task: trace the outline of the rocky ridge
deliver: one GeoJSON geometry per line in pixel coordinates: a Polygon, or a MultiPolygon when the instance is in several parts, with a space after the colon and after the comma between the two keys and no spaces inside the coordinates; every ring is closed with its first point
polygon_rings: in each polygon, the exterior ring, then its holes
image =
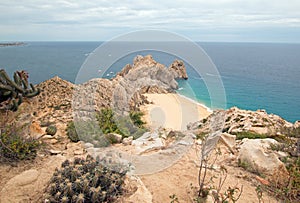
{"type": "MultiPolygon", "coordinates": [[[[137,108],[147,102],[147,98],[142,93],[165,93],[174,91],[177,86],[176,78],[186,79],[187,77],[184,66],[180,61],[175,61],[168,69],[163,65],[158,63],[150,56],[143,57],[139,56],[134,59],[133,65],[126,65],[116,78],[110,79],[94,79],[80,85],[75,85],[56,77],[37,85],[43,90],[41,94],[30,101],[25,101],[16,113],[1,114],[1,117],[8,116],[12,122],[14,120],[30,126],[30,135],[40,139],[47,145],[45,151],[40,151],[34,164],[22,163],[15,167],[4,165],[0,165],[0,202],[10,202],[14,201],[23,202],[37,201],[56,167],[60,165],[63,160],[90,154],[95,156],[101,155],[103,161],[115,164],[123,163],[130,166],[129,162],[113,150],[116,149],[138,155],[154,155],[159,158],[161,154],[172,156],[178,149],[189,149],[183,157],[172,166],[151,175],[137,176],[129,176],[126,182],[129,193],[124,195],[123,202],[169,202],[171,194],[176,194],[182,202],[188,202],[192,196],[187,195],[188,188],[190,183],[197,184],[197,172],[199,167],[198,158],[195,154],[201,150],[202,141],[196,136],[211,132],[211,117],[190,125],[188,132],[178,132],[162,129],[157,132],[147,132],[140,138],[136,140],[128,139],[107,149],[104,154],[103,149],[95,147],[90,143],[73,143],[67,138],[65,130],[67,122],[73,119],[72,108],[79,111],[79,117],[88,117],[90,112],[96,111],[103,107],[109,107],[114,100],[121,98],[125,100],[114,104],[118,109],[127,110],[133,108],[137,108]],[[59,128],[55,136],[46,135],[44,124],[53,123],[59,128]],[[73,95],[73,90],[78,90],[77,94],[73,95]],[[189,138],[186,142],[183,138],[189,138]]],[[[256,198],[254,184],[267,184],[277,177],[276,181],[284,181],[287,177],[286,169],[279,158],[286,154],[273,152],[270,148],[270,144],[277,142],[273,139],[250,139],[236,140],[236,134],[240,132],[252,132],[262,134],[272,134],[280,136],[284,136],[283,128],[299,128],[300,122],[293,124],[288,122],[276,115],[268,114],[263,110],[253,111],[242,110],[235,107],[228,110],[223,110],[225,124],[222,130],[222,134],[217,144],[223,153],[213,167],[217,172],[224,164],[228,170],[229,183],[239,182],[244,185],[244,193],[241,198],[241,202],[250,201],[255,202],[256,198]],[[252,163],[250,170],[259,171],[267,176],[262,178],[239,167],[239,161],[252,163]]],[[[276,202],[275,199],[265,194],[265,198],[270,202],[276,202]]],[[[209,177],[215,175],[209,172],[209,177]]]]}

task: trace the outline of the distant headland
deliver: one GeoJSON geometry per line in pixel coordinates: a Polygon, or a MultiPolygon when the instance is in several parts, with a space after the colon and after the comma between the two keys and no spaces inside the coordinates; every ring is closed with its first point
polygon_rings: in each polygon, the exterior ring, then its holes
{"type": "Polygon", "coordinates": [[[22,46],[27,44],[23,42],[13,42],[1,43],[0,41],[0,47],[15,46],[22,46]]]}

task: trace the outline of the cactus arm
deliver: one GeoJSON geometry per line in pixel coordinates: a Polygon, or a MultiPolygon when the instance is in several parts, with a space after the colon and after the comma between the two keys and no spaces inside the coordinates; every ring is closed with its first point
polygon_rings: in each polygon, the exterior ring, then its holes
{"type": "Polygon", "coordinates": [[[40,89],[39,88],[34,92],[25,93],[23,96],[29,98],[31,98],[38,95],[40,93],[40,89]]]}
{"type": "Polygon", "coordinates": [[[20,94],[19,97],[17,98],[19,98],[18,102],[18,106],[21,105],[22,101],[23,103],[23,98],[20,94]]]}
{"type": "Polygon", "coordinates": [[[14,98],[12,101],[12,107],[11,105],[10,110],[15,111],[17,111],[19,105],[18,104],[16,100],[14,98]]]}
{"type": "Polygon", "coordinates": [[[17,90],[22,93],[24,93],[24,90],[13,81],[8,77],[7,73],[3,70],[2,72],[1,70],[1,73],[3,77],[7,82],[8,83],[17,90]]]}
{"type": "Polygon", "coordinates": [[[13,88],[7,85],[1,84],[0,85],[0,90],[11,91],[13,91],[13,88]]]}
{"type": "Polygon", "coordinates": [[[27,81],[24,79],[21,80],[25,90],[29,89],[28,88],[28,81],[27,81]]]}
{"type": "Polygon", "coordinates": [[[18,86],[21,86],[22,84],[20,76],[15,72],[13,76],[14,78],[14,80],[18,86]]]}
{"type": "Polygon", "coordinates": [[[35,87],[31,82],[30,85],[30,86],[33,92],[36,92],[37,91],[35,87]]]}
{"type": "Polygon", "coordinates": [[[3,97],[4,95],[5,97],[11,95],[12,93],[12,91],[4,91],[3,93],[3,97]]]}

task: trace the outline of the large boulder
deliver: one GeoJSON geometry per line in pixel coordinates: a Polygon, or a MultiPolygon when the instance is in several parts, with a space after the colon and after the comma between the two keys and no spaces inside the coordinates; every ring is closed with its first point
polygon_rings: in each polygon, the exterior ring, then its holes
{"type": "Polygon", "coordinates": [[[141,153],[140,154],[148,152],[155,150],[161,149],[165,146],[164,143],[163,139],[161,138],[160,137],[158,132],[152,132],[154,133],[148,132],[147,132],[142,135],[142,136],[135,140],[133,140],[132,145],[136,147],[136,149],[137,153],[141,153]]]}
{"type": "Polygon", "coordinates": [[[276,155],[270,148],[270,144],[279,144],[276,140],[268,138],[266,139],[252,139],[244,138],[240,147],[238,158],[239,164],[247,170],[251,172],[257,173],[257,174],[266,176],[271,182],[283,183],[287,180],[288,174],[284,164],[279,159],[276,155]]]}

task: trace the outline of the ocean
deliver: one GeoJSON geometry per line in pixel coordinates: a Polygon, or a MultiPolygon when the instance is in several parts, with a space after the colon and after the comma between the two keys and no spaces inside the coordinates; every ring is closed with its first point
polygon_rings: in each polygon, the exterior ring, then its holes
{"type": "MultiPolygon", "coordinates": [[[[276,114],[293,123],[300,118],[300,44],[262,43],[232,43],[200,42],[199,44],[205,51],[214,63],[219,71],[220,75],[206,75],[210,77],[221,77],[226,94],[226,109],[235,106],[244,109],[251,110],[264,109],[269,113],[276,114]]],[[[15,70],[25,70],[29,72],[29,81],[35,84],[41,82],[57,75],[62,78],[69,81],[74,82],[81,66],[89,55],[102,43],[100,42],[27,42],[26,46],[0,47],[0,68],[4,68],[10,76],[15,70]]],[[[208,107],[215,109],[219,106],[212,106],[209,93],[203,80],[188,63],[186,63],[189,79],[185,81],[180,79],[178,93],[204,104],[208,107]]],[[[104,73],[104,77],[110,78],[124,66],[132,61],[135,55],[140,54],[144,55],[148,54],[152,54],[155,60],[167,66],[178,57],[165,53],[154,51],[139,51],[141,52],[128,54],[118,60],[104,73]]]]}

